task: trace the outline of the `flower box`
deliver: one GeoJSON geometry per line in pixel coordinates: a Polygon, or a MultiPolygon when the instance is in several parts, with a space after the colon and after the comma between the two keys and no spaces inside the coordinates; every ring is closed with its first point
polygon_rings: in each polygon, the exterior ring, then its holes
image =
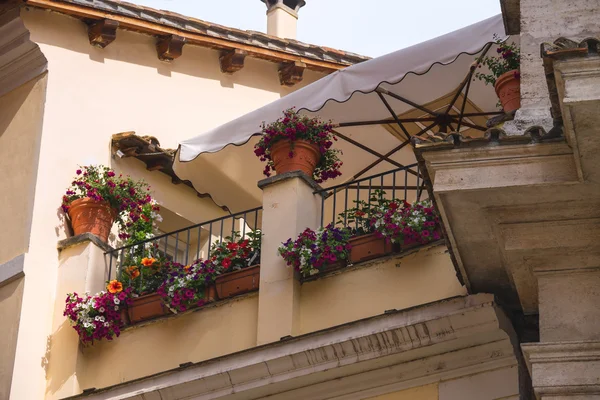
{"type": "Polygon", "coordinates": [[[260,265],[257,265],[245,268],[218,276],[215,281],[216,290],[219,299],[223,299],[255,290],[259,289],[260,273],[260,265]]]}
{"type": "Polygon", "coordinates": [[[158,293],[153,293],[145,295],[132,299],[131,305],[128,305],[128,314],[131,325],[132,324],[145,320],[153,319],[170,313],[168,309],[164,304],[161,297],[158,293]]]}
{"type": "Polygon", "coordinates": [[[217,300],[217,293],[216,288],[214,284],[212,284],[207,287],[205,292],[204,295],[204,299],[206,303],[208,303],[213,302],[217,300]]]}
{"type": "Polygon", "coordinates": [[[369,234],[363,235],[351,238],[349,242],[351,246],[350,255],[350,263],[357,263],[381,257],[393,253],[393,247],[392,243],[384,238],[377,237],[376,233],[371,233],[369,234]]]}

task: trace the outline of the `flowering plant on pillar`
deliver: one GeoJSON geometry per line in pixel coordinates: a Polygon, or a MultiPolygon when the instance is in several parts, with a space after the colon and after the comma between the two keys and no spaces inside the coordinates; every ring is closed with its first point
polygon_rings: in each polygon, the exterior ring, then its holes
{"type": "Polygon", "coordinates": [[[147,222],[156,217],[159,207],[149,194],[151,188],[142,180],[135,181],[128,176],[118,175],[109,167],[92,165],[78,168],[75,177],[62,199],[62,210],[69,215],[75,235],[88,232],[98,235],[102,240],[107,241],[112,225],[116,221],[120,227],[119,237],[123,240],[132,237],[139,226],[138,221],[141,219],[147,222]]]}
{"type": "Polygon", "coordinates": [[[274,122],[262,125],[262,135],[254,150],[256,156],[267,164],[263,172],[268,178],[273,170],[279,174],[297,170],[301,170],[318,183],[341,176],[340,170],[342,163],[339,158],[340,150],[332,148],[333,142],[337,140],[333,132],[333,125],[329,122],[324,122],[318,119],[299,114],[295,109],[291,108],[285,111],[283,116],[274,122]]]}
{"type": "Polygon", "coordinates": [[[497,46],[496,51],[498,56],[486,56],[481,59],[478,68],[482,68],[483,64],[487,67],[490,73],[484,73],[478,72],[474,74],[476,78],[494,86],[502,107],[505,112],[510,112],[520,108],[520,50],[515,43],[507,43],[498,36],[494,34],[494,42],[497,46]]]}

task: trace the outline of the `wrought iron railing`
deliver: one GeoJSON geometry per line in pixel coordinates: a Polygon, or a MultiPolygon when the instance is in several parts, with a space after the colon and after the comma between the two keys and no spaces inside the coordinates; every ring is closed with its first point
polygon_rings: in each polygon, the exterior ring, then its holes
{"type": "Polygon", "coordinates": [[[233,236],[237,233],[244,237],[251,231],[259,229],[262,222],[262,207],[255,208],[197,224],[181,229],[155,236],[149,239],[128,245],[106,252],[108,268],[108,279],[114,279],[122,267],[128,267],[122,264],[127,260],[137,257],[141,254],[150,254],[170,261],[187,265],[197,259],[210,259],[212,245],[216,243],[220,244],[227,236],[233,236]]]}
{"type": "Polygon", "coordinates": [[[325,226],[330,223],[348,226],[348,215],[346,211],[353,208],[360,201],[369,203],[375,194],[389,200],[399,199],[411,203],[429,198],[425,187],[425,183],[420,174],[419,165],[415,163],[404,167],[362,178],[324,189],[315,191],[314,194],[321,194],[321,226],[325,226]]]}

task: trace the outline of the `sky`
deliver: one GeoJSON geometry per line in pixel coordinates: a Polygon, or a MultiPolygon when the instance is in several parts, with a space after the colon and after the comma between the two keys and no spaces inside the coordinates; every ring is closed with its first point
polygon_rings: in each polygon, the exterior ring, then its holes
{"type": "MultiPolygon", "coordinates": [[[[495,15],[500,13],[500,0],[306,0],[306,6],[299,11],[298,30],[298,41],[340,49],[368,56],[375,57],[428,40],[495,15]]],[[[266,6],[259,0],[127,0],[130,2],[159,9],[163,9],[226,26],[247,30],[266,32],[266,6]]]]}

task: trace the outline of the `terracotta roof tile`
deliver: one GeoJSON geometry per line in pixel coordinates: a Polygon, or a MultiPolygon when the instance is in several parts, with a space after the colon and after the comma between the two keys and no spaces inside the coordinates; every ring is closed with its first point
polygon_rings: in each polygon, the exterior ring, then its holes
{"type": "Polygon", "coordinates": [[[353,53],[322,46],[317,46],[290,39],[283,39],[260,32],[236,29],[212,23],[195,18],[164,10],[159,10],[148,7],[117,0],[55,0],[51,3],[65,3],[116,14],[162,25],[184,31],[201,34],[230,41],[272,50],[278,50],[290,54],[307,58],[335,63],[346,66],[368,60],[371,58],[353,53]]]}

